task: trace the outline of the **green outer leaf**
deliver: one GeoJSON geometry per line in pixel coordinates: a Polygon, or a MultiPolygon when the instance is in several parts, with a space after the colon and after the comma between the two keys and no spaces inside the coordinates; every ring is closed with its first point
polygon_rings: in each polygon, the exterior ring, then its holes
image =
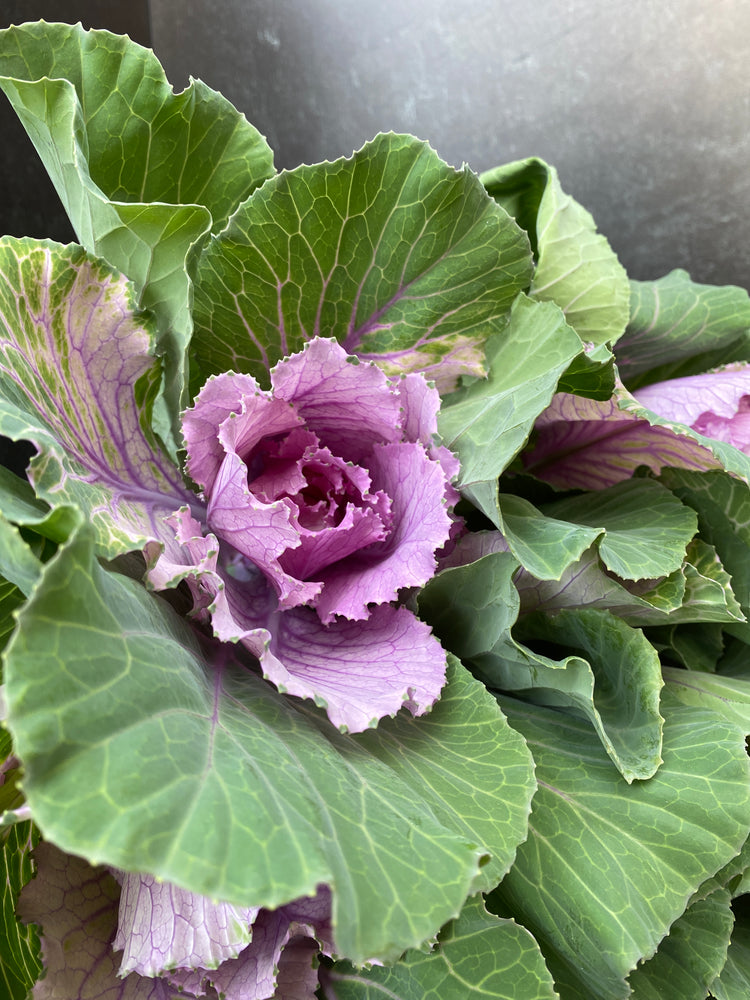
{"type": "Polygon", "coordinates": [[[62,507],[52,511],[46,502],[37,498],[27,479],[19,477],[3,466],[0,466],[0,511],[4,517],[16,524],[26,526],[33,526],[36,533],[57,542],[66,540],[76,525],[76,513],[71,509],[62,507]]]}
{"type": "Polygon", "coordinates": [[[560,376],[580,348],[580,340],[554,304],[536,302],[520,294],[514,302],[506,328],[487,343],[488,379],[475,381],[445,398],[438,419],[438,428],[444,444],[458,455],[461,465],[458,484],[470,499],[475,499],[476,485],[491,483],[494,494],[493,503],[482,503],[481,508],[492,519],[496,489],[495,481],[526,443],[535,420],[550,402],[560,376]]]}
{"type": "Polygon", "coordinates": [[[609,610],[635,627],[688,623],[729,622],[733,627],[743,625],[742,612],[731,591],[730,578],[721,565],[713,547],[696,537],[687,545],[685,561],[678,571],[657,582],[650,580],[625,584],[604,570],[597,552],[592,546],[580,559],[565,570],[559,582],[536,580],[521,570],[515,580],[521,600],[522,613],[527,614],[534,611],[555,612],[564,607],[609,610]]]}
{"type": "MultiPolygon", "coordinates": [[[[371,957],[389,961],[428,938],[457,913],[478,877],[478,861],[488,850],[474,833],[492,831],[491,805],[504,780],[516,800],[513,838],[523,835],[521,819],[531,793],[530,759],[521,744],[503,733],[500,713],[490,713],[479,688],[461,701],[467,730],[476,736],[468,749],[463,726],[450,726],[440,713],[428,727],[396,720],[375,742],[341,735],[319,711],[280,695],[248,669],[216,657],[207,663],[187,625],[163,602],[134,582],[102,569],[94,561],[86,527],[47,566],[22,614],[5,662],[8,722],[25,769],[24,793],[44,836],[63,849],[97,862],[147,872],[210,897],[273,908],[329,882],[334,890],[335,939],[339,953],[360,964],[371,957]],[[390,768],[374,756],[399,757],[406,745],[417,758],[433,758],[424,796],[419,782],[406,781],[411,765],[390,768]],[[467,805],[468,816],[454,829],[444,826],[429,804],[438,797],[444,800],[440,816],[467,805]],[[465,776],[477,773],[474,795],[465,789],[465,776]]],[[[515,845],[495,832],[493,836],[509,857],[515,845]]]]}
{"type": "MultiPolygon", "coordinates": [[[[15,627],[15,611],[24,603],[24,594],[13,584],[0,577],[0,653],[5,648],[15,627]]],[[[2,671],[0,671],[0,682],[2,682],[2,671]]],[[[0,697],[0,709],[3,701],[0,697]]],[[[0,710],[0,719],[3,714],[0,710]]]]}
{"type": "Polygon", "coordinates": [[[746,1000],[750,992],[750,924],[746,916],[742,921],[738,921],[735,925],[727,955],[727,961],[720,975],[711,985],[711,996],[718,1000],[746,1000]]]}
{"type": "Polygon", "coordinates": [[[15,909],[21,889],[32,876],[30,852],[38,838],[29,821],[10,828],[2,845],[2,869],[0,873],[0,991],[6,1000],[25,1000],[38,977],[41,970],[38,935],[34,926],[21,924],[15,916],[15,909]]]}
{"type": "MultiPolygon", "coordinates": [[[[568,657],[559,664],[549,661],[554,669],[536,663],[529,672],[529,697],[537,703],[560,706],[572,706],[583,712],[593,725],[610,757],[627,781],[650,778],[662,762],[662,718],[659,711],[659,694],[663,683],[658,655],[641,631],[632,627],[607,611],[576,609],[565,609],[551,616],[534,615],[522,622],[517,637],[542,641],[546,640],[583,655],[568,657]]],[[[523,684],[517,663],[502,672],[506,683],[495,685],[501,688],[518,690],[523,684]],[[506,679],[508,673],[515,681],[511,688],[506,679]]]]}
{"type": "Polygon", "coordinates": [[[628,781],[651,776],[660,763],[661,731],[658,697],[662,682],[658,655],[641,634],[605,611],[563,611],[551,618],[536,615],[527,630],[521,622],[521,636],[551,640],[585,655],[572,655],[561,661],[552,660],[520,645],[510,633],[518,612],[519,600],[512,581],[518,564],[510,553],[493,552],[467,565],[445,570],[428,583],[419,596],[419,611],[445,645],[465,661],[488,686],[505,691],[520,691],[532,701],[574,708],[586,715],[615,764],[628,781]]]}
{"type": "Polygon", "coordinates": [[[596,225],[590,213],[563,191],[555,168],[535,157],[500,166],[480,175],[480,179],[492,196],[510,212],[529,233],[537,258],[537,265],[530,293],[535,298],[554,301],[562,308],[567,320],[583,340],[597,345],[617,340],[626,328],[629,315],[630,291],[626,273],[604,236],[596,233],[596,225]]]}
{"type": "Polygon", "coordinates": [[[222,227],[235,207],[273,172],[273,156],[264,139],[226,99],[197,80],[182,93],[175,96],[154,53],[127,38],[104,31],[84,31],[79,25],[35,23],[0,31],[0,83],[34,143],[66,208],[81,243],[92,253],[105,258],[135,282],[142,307],[153,310],[159,322],[159,348],[166,353],[166,391],[175,433],[179,433],[178,414],[182,407],[187,345],[191,334],[191,279],[200,245],[211,231],[222,227]]]}
{"type": "Polygon", "coordinates": [[[617,362],[620,375],[632,391],[643,385],[678,377],[702,373],[714,366],[736,360],[750,360],[750,297],[745,289],[733,285],[715,286],[694,283],[686,271],[678,269],[653,282],[631,281],[631,318],[627,329],[617,346],[617,362]]]}
{"type": "Polygon", "coordinates": [[[677,668],[664,668],[665,679],[669,681],[671,694],[683,704],[710,709],[743,730],[746,734],[750,734],[750,680],[692,671],[688,671],[677,668]]]}
{"type": "MultiPolygon", "coordinates": [[[[732,590],[745,616],[750,618],[750,566],[747,555],[750,544],[750,489],[747,484],[719,470],[701,473],[679,469],[664,469],[659,479],[684,503],[697,511],[701,537],[715,548],[723,566],[730,575],[732,590]]],[[[744,625],[733,630],[746,641],[750,641],[750,626],[744,625]]]]}
{"type": "Polygon", "coordinates": [[[357,739],[372,755],[382,761],[410,787],[419,788],[420,797],[427,801],[438,820],[447,828],[458,831],[490,852],[491,856],[478,875],[474,889],[488,891],[500,881],[511,865],[518,845],[526,838],[531,799],[536,789],[533,758],[520,735],[508,725],[494,698],[449,653],[448,660],[448,682],[439,702],[425,718],[411,721],[407,719],[383,720],[377,729],[360,734],[357,739]]]}
{"type": "Polygon", "coordinates": [[[556,978],[564,998],[579,1000],[620,1000],[629,994],[625,978],[638,962],[652,955],[697,888],[740,851],[750,828],[750,770],[743,733],[712,712],[663,699],[664,726],[663,765],[652,779],[628,786],[610,764],[599,743],[586,724],[561,713],[500,698],[510,723],[525,735],[535,757],[539,787],[532,809],[529,839],[521,846],[513,868],[497,891],[504,915],[515,916],[536,936],[556,978]]]}
{"type": "Polygon", "coordinates": [[[679,501],[671,492],[652,480],[632,478],[605,489],[573,496],[545,506],[543,511],[551,516],[605,530],[599,542],[600,557],[609,570],[626,580],[652,579],[667,575],[680,568],[688,544],[697,531],[698,521],[693,510],[679,501]]]}
{"type": "Polygon", "coordinates": [[[0,573],[4,579],[16,585],[26,596],[30,593],[40,573],[42,564],[22,538],[17,529],[0,514],[0,573]]]}
{"type": "Polygon", "coordinates": [[[655,955],[632,973],[629,978],[633,1000],[705,1000],[710,986],[724,966],[734,921],[730,907],[730,893],[719,888],[707,898],[692,902],[683,915],[673,924],[667,937],[662,940],[655,955]]]}
{"type": "Polygon", "coordinates": [[[196,336],[191,347],[196,379],[229,369],[249,372],[266,384],[270,367],[279,359],[300,349],[305,341],[319,335],[336,337],[350,353],[376,360],[390,372],[423,371],[445,387],[452,387],[460,373],[483,374],[483,342],[499,329],[517,292],[528,285],[532,266],[527,237],[489,197],[468,167],[457,171],[446,165],[426,143],[405,135],[381,134],[349,158],[285,171],[264,185],[236,211],[225,230],[210,243],[202,258],[195,287],[196,336]]]}
{"type": "Polygon", "coordinates": [[[415,1000],[447,1000],[478,997],[500,1000],[556,1000],[557,994],[536,943],[528,931],[511,920],[498,918],[487,912],[480,897],[473,897],[466,904],[460,916],[441,931],[437,946],[430,952],[408,951],[394,967],[374,967],[361,971],[346,963],[336,963],[332,970],[323,973],[324,988],[323,995],[326,1000],[415,1000]]]}
{"type": "Polygon", "coordinates": [[[499,494],[497,507],[498,511],[499,529],[503,534],[509,547],[526,571],[538,579],[549,580],[559,580],[566,569],[580,558],[584,551],[604,532],[605,528],[595,528],[545,516],[530,503],[522,498],[509,494],[499,494]]]}

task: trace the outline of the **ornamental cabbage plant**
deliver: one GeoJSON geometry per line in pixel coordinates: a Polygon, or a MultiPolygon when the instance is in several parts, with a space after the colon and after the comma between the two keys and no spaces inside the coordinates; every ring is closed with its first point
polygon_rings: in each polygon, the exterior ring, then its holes
{"type": "Polygon", "coordinates": [[[22,447],[24,476],[0,465],[0,857],[0,992],[14,999],[362,1000],[372,996],[521,1000],[724,1000],[747,995],[750,978],[750,770],[745,743],[750,731],[750,631],[748,389],[750,298],[744,288],[700,286],[679,270],[653,282],[631,282],[589,213],[566,193],[553,166],[532,157],[481,174],[451,167],[413,135],[380,134],[347,158],[276,172],[270,147],[239,111],[199,80],[175,95],[153,53],[111,33],[41,22],[0,31],[0,83],[31,137],[67,209],[79,243],[0,238],[0,436],[22,447]]]}

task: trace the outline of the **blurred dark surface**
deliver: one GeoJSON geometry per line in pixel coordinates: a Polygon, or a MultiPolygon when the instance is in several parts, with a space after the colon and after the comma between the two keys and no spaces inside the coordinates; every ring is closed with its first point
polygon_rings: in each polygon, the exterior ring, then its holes
{"type": "MultiPolygon", "coordinates": [[[[52,184],[33,147],[4,94],[0,93],[0,224],[0,235],[25,236],[54,239],[67,244],[76,238],[52,184]]],[[[41,19],[71,23],[81,22],[86,28],[105,28],[116,33],[124,33],[144,45],[150,45],[149,7],[148,0],[129,0],[125,3],[102,0],[0,0],[0,27],[41,19]]]]}
{"type": "MultiPolygon", "coordinates": [[[[427,140],[452,164],[467,162],[477,171],[520,157],[537,154],[557,166],[563,186],[590,210],[633,278],[654,278],[679,265],[701,281],[750,285],[750,97],[746,68],[750,60],[750,4],[739,0],[485,0],[458,4],[451,0],[255,0],[130,0],[126,3],[85,0],[0,0],[0,25],[42,17],[125,31],[142,43],[152,44],[177,90],[196,75],[229,97],[270,140],[279,168],[346,155],[381,130],[409,131],[427,140]]],[[[36,156],[4,99],[0,96],[0,232],[70,239],[72,234],[36,156]]]]}
{"type": "Polygon", "coordinates": [[[458,4],[451,0],[247,0],[151,0],[152,43],[172,82],[182,89],[191,73],[227,95],[269,139],[280,168],[349,154],[380,130],[409,131],[427,140],[454,166],[466,161],[477,171],[517,158],[537,154],[557,166],[564,188],[588,208],[634,278],[654,278],[680,265],[698,280],[750,286],[750,90],[750,3],[738,0],[482,0],[458,4]]]}

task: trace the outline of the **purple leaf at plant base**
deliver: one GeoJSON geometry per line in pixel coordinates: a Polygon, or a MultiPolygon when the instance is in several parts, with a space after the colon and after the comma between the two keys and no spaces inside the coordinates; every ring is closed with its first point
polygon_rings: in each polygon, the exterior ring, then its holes
{"type": "Polygon", "coordinates": [[[24,889],[18,909],[24,921],[40,923],[45,974],[33,990],[34,1000],[166,1000],[221,996],[229,1000],[264,1000],[297,997],[313,999],[318,980],[316,964],[319,948],[331,954],[330,895],[324,888],[314,897],[296,900],[277,910],[240,909],[213,902],[148,876],[93,867],[82,859],[68,855],[46,842],[36,847],[37,875],[24,889]]]}
{"type": "Polygon", "coordinates": [[[747,461],[735,453],[731,461],[737,468],[728,468],[726,443],[745,455],[750,455],[750,364],[736,363],[714,371],[649,385],[631,394],[620,384],[611,400],[600,402],[560,392],[535,424],[536,440],[524,456],[526,470],[559,488],[601,489],[630,477],[637,467],[644,464],[657,473],[667,465],[701,471],[722,467],[747,476],[747,461]]]}
{"type": "Polygon", "coordinates": [[[242,641],[259,659],[265,674],[280,690],[325,704],[331,721],[341,728],[359,732],[405,705],[416,715],[430,709],[444,682],[445,654],[428,629],[407,609],[392,606],[402,589],[421,586],[435,573],[435,554],[448,540],[455,522],[448,511],[457,495],[449,480],[457,468],[452,454],[434,444],[439,396],[420,375],[389,379],[374,363],[357,363],[334,341],[317,338],[271,370],[272,391],[263,391],[251,376],[228,374],[211,377],[184,418],[189,474],[204,489],[207,535],[185,508],[171,522],[190,555],[190,566],[163,561],[155,568],[155,583],[166,586],[190,578],[198,608],[210,614],[215,634],[224,641],[242,641]]]}

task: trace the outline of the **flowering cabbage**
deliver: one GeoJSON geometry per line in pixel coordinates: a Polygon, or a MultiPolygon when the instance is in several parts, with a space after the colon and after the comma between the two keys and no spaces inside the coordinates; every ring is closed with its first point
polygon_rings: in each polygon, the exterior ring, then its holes
{"type": "Polygon", "coordinates": [[[207,535],[187,507],[171,520],[193,563],[184,568],[162,558],[151,577],[161,587],[188,576],[198,604],[222,641],[242,642],[260,661],[266,677],[284,692],[317,700],[338,727],[358,732],[405,705],[419,715],[435,702],[444,681],[445,655],[429,630],[407,608],[393,606],[403,588],[422,586],[435,572],[435,553],[448,540],[453,523],[448,508],[457,495],[448,481],[458,468],[451,453],[432,444],[440,398],[420,374],[390,379],[373,363],[357,363],[334,341],[317,338],[273,368],[271,392],[263,391],[253,377],[229,373],[211,378],[184,417],[188,472],[205,493],[207,535]]]}
{"type": "Polygon", "coordinates": [[[226,1000],[266,1000],[271,997],[313,998],[318,984],[317,952],[331,953],[330,892],[323,886],[315,896],[298,899],[274,911],[216,903],[145,875],[96,868],[43,842],[36,848],[37,877],[25,887],[18,909],[25,920],[40,923],[46,976],[35,989],[34,997],[59,1000],[72,998],[150,1000],[175,996],[190,998],[221,995],[226,1000]]]}

